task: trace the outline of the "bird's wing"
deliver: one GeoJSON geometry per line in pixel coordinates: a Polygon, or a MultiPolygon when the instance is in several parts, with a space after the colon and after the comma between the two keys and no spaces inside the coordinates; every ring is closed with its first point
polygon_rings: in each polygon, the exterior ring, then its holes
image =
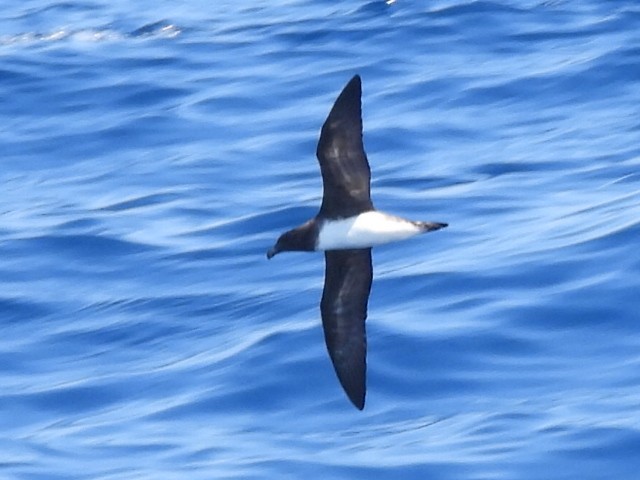
{"type": "Polygon", "coordinates": [[[357,74],[348,83],[338,97],[328,117],[323,125],[316,152],[320,165],[323,181],[323,197],[320,214],[329,218],[345,218],[373,209],[370,194],[370,169],[363,144],[362,133],[361,102],[361,79],[357,74]]]}
{"type": "Polygon", "coordinates": [[[366,387],[366,339],[365,322],[367,315],[367,307],[372,281],[372,271],[371,248],[365,249],[339,250],[325,251],[325,281],[321,304],[321,312],[326,345],[339,380],[348,397],[357,408],[362,410],[364,406],[366,387]]]}

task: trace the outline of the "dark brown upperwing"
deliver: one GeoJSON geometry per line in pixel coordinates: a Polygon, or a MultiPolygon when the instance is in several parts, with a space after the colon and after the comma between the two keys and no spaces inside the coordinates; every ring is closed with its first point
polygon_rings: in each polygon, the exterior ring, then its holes
{"type": "Polygon", "coordinates": [[[340,94],[322,128],[316,154],[319,161],[323,180],[323,199],[319,214],[329,218],[345,218],[373,209],[370,194],[370,169],[363,144],[362,133],[361,102],[361,79],[357,74],[349,82],[340,94]]]}
{"type": "Polygon", "coordinates": [[[348,397],[357,408],[363,410],[366,390],[366,337],[365,322],[367,315],[367,307],[372,281],[372,271],[371,248],[366,249],[325,251],[325,281],[321,304],[321,312],[326,345],[339,380],[348,397]]]}

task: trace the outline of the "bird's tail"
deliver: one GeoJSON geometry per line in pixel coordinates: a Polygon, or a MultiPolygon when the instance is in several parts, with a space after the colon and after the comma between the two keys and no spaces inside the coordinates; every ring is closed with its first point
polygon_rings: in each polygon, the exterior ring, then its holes
{"type": "Polygon", "coordinates": [[[431,222],[425,222],[417,221],[413,223],[420,228],[423,233],[424,233],[441,229],[447,227],[448,225],[447,223],[431,222]]]}

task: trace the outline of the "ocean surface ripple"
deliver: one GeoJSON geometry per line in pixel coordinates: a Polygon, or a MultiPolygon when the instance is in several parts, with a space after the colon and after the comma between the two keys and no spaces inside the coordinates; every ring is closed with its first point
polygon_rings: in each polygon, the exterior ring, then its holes
{"type": "Polygon", "coordinates": [[[640,134],[640,6],[637,1],[450,0],[235,2],[34,1],[6,3],[0,14],[0,145],[2,149],[0,229],[0,478],[57,480],[271,478],[523,480],[631,479],[640,471],[640,134]],[[373,199],[379,209],[411,218],[449,222],[449,229],[374,251],[375,276],[369,309],[369,388],[366,410],[356,412],[339,387],[324,347],[318,308],[324,266],[322,255],[288,254],[268,262],[264,254],[280,232],[315,214],[322,192],[314,151],[320,127],[337,93],[355,72],[363,77],[365,141],[373,173],[373,199]]]}

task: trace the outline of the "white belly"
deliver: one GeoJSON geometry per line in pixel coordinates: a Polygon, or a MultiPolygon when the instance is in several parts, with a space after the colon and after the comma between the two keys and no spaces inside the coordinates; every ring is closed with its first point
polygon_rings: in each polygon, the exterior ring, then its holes
{"type": "Polygon", "coordinates": [[[421,229],[412,223],[406,220],[375,211],[369,211],[357,216],[338,220],[326,221],[321,228],[315,250],[335,250],[357,248],[366,248],[386,243],[402,240],[413,236],[422,233],[421,229]]]}

